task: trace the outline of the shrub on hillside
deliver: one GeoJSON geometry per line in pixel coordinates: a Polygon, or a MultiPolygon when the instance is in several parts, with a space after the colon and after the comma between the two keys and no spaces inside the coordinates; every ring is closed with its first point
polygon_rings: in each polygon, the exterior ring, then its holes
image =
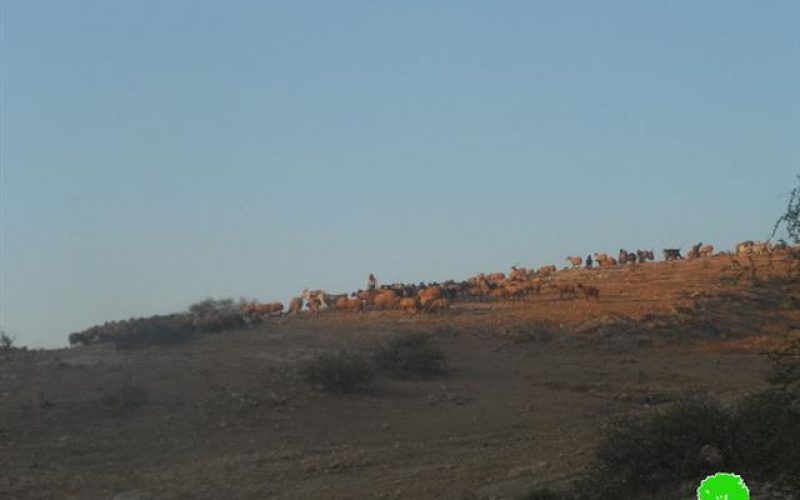
{"type": "Polygon", "coordinates": [[[111,390],[105,394],[101,400],[103,407],[113,415],[120,415],[147,402],[149,398],[149,394],[145,388],[136,381],[128,381],[122,385],[111,390]]]}
{"type": "Polygon", "coordinates": [[[430,344],[429,336],[422,334],[405,334],[390,339],[374,356],[375,362],[380,369],[397,378],[406,379],[419,378],[423,379],[443,374],[446,368],[444,352],[430,344]]]}
{"type": "Polygon", "coordinates": [[[188,311],[192,324],[198,333],[213,333],[238,328],[245,324],[245,318],[241,311],[242,301],[237,302],[230,298],[218,299],[209,298],[191,305],[188,311]]]}
{"type": "Polygon", "coordinates": [[[731,424],[729,416],[717,406],[700,402],[682,403],[646,419],[626,418],[613,423],[599,445],[595,469],[588,479],[576,489],[587,498],[624,498],[645,493],[655,493],[677,485],[683,481],[700,479],[715,472],[724,463],[711,463],[703,454],[703,450],[716,449],[724,460],[730,457],[731,449],[730,428],[731,424]]]}
{"type": "Polygon", "coordinates": [[[800,382],[800,339],[795,339],[785,346],[768,354],[772,361],[772,367],[767,379],[771,383],[786,387],[794,383],[800,382]]]}
{"type": "Polygon", "coordinates": [[[195,328],[185,315],[179,314],[156,316],[145,318],[132,319],[125,322],[121,322],[119,330],[111,339],[118,350],[151,345],[183,343],[191,339],[195,328]]]}
{"type": "Polygon", "coordinates": [[[800,394],[794,394],[787,390],[780,389],[767,391],[743,399],[737,406],[733,414],[731,430],[734,450],[731,460],[732,469],[752,477],[788,485],[795,491],[800,491],[800,412],[800,394]]]}
{"type": "Polygon", "coordinates": [[[324,391],[339,394],[346,393],[361,392],[370,388],[375,377],[373,370],[367,361],[360,355],[343,351],[335,353],[324,353],[305,363],[301,369],[302,379],[308,383],[320,386],[324,391]]]}
{"type": "Polygon", "coordinates": [[[0,330],[0,351],[11,351],[15,349],[14,344],[16,339],[3,330],[0,330]]]}
{"type": "Polygon", "coordinates": [[[721,470],[730,470],[756,481],[783,485],[796,491],[800,490],[800,448],[793,444],[800,442],[800,399],[785,389],[772,389],[743,399],[733,409],[723,410],[714,405],[698,402],[678,404],[670,409],[642,420],[630,418],[616,422],[603,438],[597,452],[597,462],[587,477],[575,486],[576,495],[583,499],[621,498],[670,491],[687,481],[697,485],[702,478],[721,470]]]}
{"type": "Polygon", "coordinates": [[[122,349],[148,345],[181,343],[187,341],[196,333],[214,333],[239,328],[245,324],[245,317],[240,311],[240,304],[231,299],[207,299],[191,305],[187,312],[167,315],[159,315],[143,318],[133,318],[121,321],[113,321],[91,327],[83,331],[69,334],[70,345],[84,345],[107,342],[114,343],[116,347],[122,349]]]}

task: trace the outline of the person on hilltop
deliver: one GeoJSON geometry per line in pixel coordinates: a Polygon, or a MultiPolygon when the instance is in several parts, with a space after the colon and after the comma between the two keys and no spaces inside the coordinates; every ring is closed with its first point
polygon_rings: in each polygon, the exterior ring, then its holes
{"type": "Polygon", "coordinates": [[[586,262],[586,269],[592,269],[593,263],[592,256],[590,255],[588,255],[585,262],[586,262]]]}
{"type": "Polygon", "coordinates": [[[375,274],[370,273],[368,280],[368,289],[369,291],[373,291],[376,289],[376,285],[377,281],[374,275],[375,274]]]}

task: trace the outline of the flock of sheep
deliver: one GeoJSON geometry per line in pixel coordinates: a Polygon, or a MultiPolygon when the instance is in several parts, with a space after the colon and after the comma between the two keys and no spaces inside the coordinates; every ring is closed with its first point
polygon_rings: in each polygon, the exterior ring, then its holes
{"type": "MultiPolygon", "coordinates": [[[[367,290],[359,290],[351,293],[333,294],[320,290],[305,289],[301,295],[292,299],[286,312],[290,315],[298,314],[305,308],[312,314],[333,310],[357,312],[376,310],[398,309],[411,313],[443,313],[448,311],[452,302],[460,301],[507,300],[523,300],[531,296],[540,295],[544,286],[558,291],[560,300],[575,298],[581,293],[587,300],[600,300],[600,290],[594,286],[582,284],[557,284],[552,279],[557,270],[556,265],[547,265],[535,270],[513,267],[508,275],[501,273],[480,274],[459,282],[451,280],[440,283],[424,283],[414,284],[394,283],[367,290]]],[[[600,267],[605,268],[625,265],[632,266],[654,260],[654,250],[638,250],[634,253],[621,248],[616,258],[604,253],[595,253],[584,259],[578,255],[565,258],[572,269],[600,267]]],[[[774,245],[766,242],[747,241],[736,245],[735,255],[743,256],[795,252],[800,250],[780,242],[774,245]]],[[[692,246],[684,257],[679,248],[663,248],[664,261],[687,260],[714,256],[714,246],[700,242],[692,246]]],[[[253,303],[242,306],[242,312],[250,317],[285,314],[283,303],[259,304],[253,303]]]]}

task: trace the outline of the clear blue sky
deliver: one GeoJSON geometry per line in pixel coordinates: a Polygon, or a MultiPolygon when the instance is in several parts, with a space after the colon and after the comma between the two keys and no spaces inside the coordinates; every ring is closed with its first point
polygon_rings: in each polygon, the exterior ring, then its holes
{"type": "Polygon", "coordinates": [[[179,310],[206,296],[246,296],[286,301],[306,286],[342,291],[363,287],[370,271],[382,281],[463,278],[476,272],[564,262],[566,254],[686,245],[701,240],[727,249],[740,239],[764,239],[785,203],[800,162],[800,3],[793,1],[470,2],[464,1],[263,2],[259,1],[59,1],[5,0],[2,4],[2,200],[0,325],[30,347],[66,346],[66,334],[104,321],[179,310]]]}

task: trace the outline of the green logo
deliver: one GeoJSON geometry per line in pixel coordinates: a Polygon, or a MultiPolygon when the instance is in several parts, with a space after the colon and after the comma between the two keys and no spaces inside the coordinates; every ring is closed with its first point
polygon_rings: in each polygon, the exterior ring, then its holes
{"type": "Polygon", "coordinates": [[[702,481],[697,490],[697,500],[750,500],[750,495],[749,490],[744,481],[740,476],[730,473],[716,473],[702,481]]]}

